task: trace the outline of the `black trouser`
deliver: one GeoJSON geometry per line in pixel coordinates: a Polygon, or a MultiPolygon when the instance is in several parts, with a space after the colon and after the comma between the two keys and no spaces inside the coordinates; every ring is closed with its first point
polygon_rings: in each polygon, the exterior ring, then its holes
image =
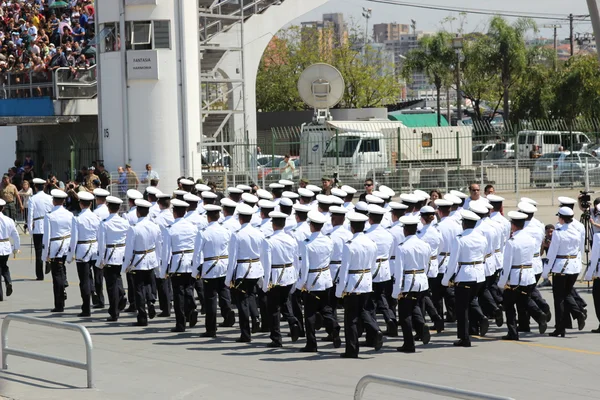
{"type": "Polygon", "coordinates": [[[600,279],[596,277],[593,281],[592,292],[594,304],[595,311],[598,321],[600,321],[600,279]]]}
{"type": "Polygon", "coordinates": [[[431,300],[432,304],[436,311],[438,316],[440,316],[442,323],[443,328],[444,316],[444,299],[447,295],[445,291],[446,287],[441,284],[444,274],[439,273],[435,278],[428,278],[428,280],[431,296],[431,300]]]}
{"type": "Polygon", "coordinates": [[[291,309],[294,316],[298,320],[300,329],[300,336],[304,336],[305,334],[304,319],[302,305],[303,302],[302,293],[300,290],[295,290],[290,297],[291,309]]]}
{"type": "Polygon", "coordinates": [[[350,356],[357,356],[359,352],[358,327],[359,320],[364,319],[371,319],[371,314],[365,309],[369,297],[369,293],[359,293],[357,294],[348,294],[344,299],[344,322],[345,344],[345,353],[350,356]]]}
{"type": "Polygon", "coordinates": [[[565,311],[565,306],[569,308],[571,312],[577,319],[581,314],[581,310],[579,307],[572,294],[572,290],[579,274],[553,274],[553,296],[555,309],[556,327],[557,331],[562,332],[565,330],[569,313],[565,311]]]}
{"type": "MultiPolygon", "coordinates": [[[[44,263],[42,259],[43,241],[43,234],[33,234],[33,240],[35,252],[35,267],[36,279],[40,280],[44,280],[44,263]]],[[[38,223],[40,222],[36,221],[38,223]]]]}
{"type": "Polygon", "coordinates": [[[54,303],[55,308],[59,311],[63,311],[65,306],[64,291],[65,293],[65,281],[64,264],[67,256],[63,256],[63,257],[51,259],[51,271],[53,283],[54,303]]]}
{"type": "Polygon", "coordinates": [[[531,297],[531,293],[535,287],[535,284],[527,286],[513,286],[511,285],[509,289],[504,289],[503,298],[509,337],[518,338],[517,319],[517,311],[527,310],[537,323],[545,322],[546,317],[545,313],[538,307],[531,297]],[[516,304],[517,310],[514,309],[516,304]]]}
{"type": "MultiPolygon", "coordinates": [[[[4,256],[0,256],[0,274],[4,279],[5,284],[7,287],[12,284],[12,282],[9,268],[7,263],[9,258],[9,255],[2,255],[4,256]]],[[[1,289],[2,291],[1,285],[0,284],[0,298],[2,294],[1,289]]]]}
{"type": "MultiPolygon", "coordinates": [[[[473,306],[473,302],[477,300],[477,294],[485,283],[478,283],[474,281],[469,282],[457,282],[454,289],[455,295],[455,301],[457,324],[457,337],[470,344],[469,325],[470,322],[469,313],[473,306]]],[[[480,314],[478,319],[485,318],[484,314],[480,314]]]]}
{"type": "Polygon", "coordinates": [[[415,348],[415,343],[413,333],[413,327],[418,335],[421,336],[425,325],[421,305],[424,292],[410,292],[404,294],[398,303],[399,319],[402,330],[404,343],[403,346],[409,349],[415,348]]]}
{"type": "Polygon", "coordinates": [[[89,262],[76,262],[77,270],[79,281],[80,294],[82,299],[82,304],[81,309],[82,313],[90,314],[91,310],[90,308],[91,300],[90,275],[90,267],[89,262]]]}
{"type": "Polygon", "coordinates": [[[396,316],[397,314],[398,299],[393,297],[392,295],[393,291],[394,278],[393,278],[388,281],[385,282],[385,289],[386,297],[390,311],[391,311],[392,315],[396,316]]]}
{"type": "Polygon", "coordinates": [[[396,316],[392,312],[389,307],[387,300],[387,295],[386,288],[390,288],[387,282],[380,282],[372,284],[373,291],[370,296],[368,302],[366,306],[368,311],[370,312],[373,319],[377,322],[376,314],[379,310],[383,315],[385,321],[387,324],[390,320],[396,323],[396,316]]]}
{"type": "Polygon", "coordinates": [[[171,305],[173,295],[172,290],[170,279],[168,277],[164,279],[160,278],[156,278],[156,283],[159,303],[159,307],[162,312],[170,315],[171,305]]]}
{"type": "MultiPolygon", "coordinates": [[[[221,302],[221,298],[220,294],[224,292],[227,288],[225,284],[225,277],[218,277],[220,278],[203,279],[203,294],[204,298],[203,300],[206,314],[205,317],[205,324],[206,332],[213,333],[217,331],[217,306],[218,302],[221,302]]],[[[221,304],[221,313],[224,318],[231,310],[229,303],[225,304],[221,304]]],[[[229,290],[227,290],[227,296],[230,294],[229,290]]]]}
{"type": "Polygon", "coordinates": [[[236,279],[235,283],[236,291],[236,304],[238,311],[238,316],[241,333],[241,339],[246,340],[251,340],[250,321],[250,300],[253,295],[254,297],[254,290],[259,279],[236,279]]]}
{"type": "MultiPolygon", "coordinates": [[[[288,299],[293,285],[286,286],[273,286],[267,293],[267,300],[268,312],[270,316],[270,337],[272,341],[281,344],[282,342],[282,337],[280,329],[281,313],[288,308],[288,299]]],[[[287,313],[287,321],[291,331],[294,326],[299,326],[298,320],[291,314],[287,313]]],[[[265,322],[263,319],[263,325],[265,322]]]]}
{"type": "Polygon", "coordinates": [[[528,301],[528,307],[524,309],[517,306],[518,318],[518,328],[524,331],[528,331],[530,328],[529,320],[530,312],[529,308],[532,307],[532,308],[531,313],[535,313],[535,309],[538,308],[542,310],[545,314],[549,313],[550,309],[549,305],[543,298],[540,292],[537,288],[537,283],[541,277],[541,273],[535,275],[535,283],[533,289],[532,289],[530,297],[533,303],[533,307],[528,301]]]}
{"type": "Polygon", "coordinates": [[[260,314],[261,324],[262,329],[270,330],[271,321],[271,317],[268,305],[268,298],[266,293],[262,289],[258,284],[255,290],[260,314]]]}
{"type": "MultiPolygon", "coordinates": [[[[432,322],[443,321],[442,314],[439,313],[436,307],[433,302],[432,283],[434,287],[438,284],[437,276],[434,278],[428,278],[429,290],[421,292],[422,298],[421,303],[422,315],[423,319],[427,313],[429,316],[432,322]]],[[[441,281],[439,281],[440,287],[441,285],[441,281]]]]}
{"type": "Polygon", "coordinates": [[[125,301],[125,292],[123,285],[121,274],[122,266],[120,265],[106,265],[103,270],[103,274],[106,281],[107,296],[109,303],[109,307],[108,312],[111,317],[118,318],[120,311],[119,304],[123,301],[125,301]]]}
{"type": "Polygon", "coordinates": [[[201,309],[202,310],[204,311],[205,306],[205,302],[204,287],[202,279],[196,279],[194,283],[194,287],[196,294],[198,298],[201,309]]]}
{"type": "Polygon", "coordinates": [[[138,323],[148,324],[148,315],[146,309],[147,304],[149,308],[154,306],[155,298],[152,289],[152,277],[155,271],[151,270],[137,270],[131,272],[133,276],[134,280],[136,298],[137,318],[138,323]]]}
{"type": "Polygon", "coordinates": [[[334,320],[329,298],[329,289],[321,291],[315,291],[305,292],[303,297],[305,310],[305,325],[307,342],[306,347],[312,349],[317,349],[317,345],[315,325],[316,319],[316,312],[320,313],[323,319],[325,328],[332,333],[334,338],[338,337],[340,328],[337,320],[334,320]]]}
{"type": "Polygon", "coordinates": [[[194,298],[194,289],[195,279],[191,273],[176,273],[170,275],[171,285],[172,283],[174,309],[176,320],[176,328],[185,330],[186,321],[186,317],[189,317],[190,313],[196,309],[196,304],[194,298]]]}
{"type": "Polygon", "coordinates": [[[498,280],[501,272],[502,271],[498,270],[490,277],[489,281],[486,277],[486,283],[490,292],[496,303],[499,306],[503,303],[503,294],[498,285],[498,280]]]}
{"type": "Polygon", "coordinates": [[[93,275],[93,281],[94,293],[96,294],[98,301],[97,305],[104,306],[105,302],[103,287],[104,270],[96,266],[96,260],[92,260],[90,263],[92,267],[93,275]]]}
{"type": "Polygon", "coordinates": [[[494,316],[495,312],[499,307],[491,293],[490,288],[495,280],[495,276],[492,275],[485,278],[486,279],[484,285],[482,285],[477,295],[479,302],[479,304],[483,311],[486,316],[490,317],[494,316]]]}
{"type": "Polygon", "coordinates": [[[127,272],[126,274],[127,286],[127,297],[131,308],[134,309],[136,308],[134,282],[133,276],[131,272],[127,272]]]}

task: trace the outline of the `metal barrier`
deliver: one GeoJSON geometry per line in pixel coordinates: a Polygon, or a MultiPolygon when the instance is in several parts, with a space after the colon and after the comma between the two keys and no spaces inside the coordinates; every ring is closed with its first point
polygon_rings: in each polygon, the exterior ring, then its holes
{"type": "Polygon", "coordinates": [[[55,71],[54,80],[55,87],[54,91],[56,99],[89,99],[97,97],[97,74],[96,65],[91,66],[86,68],[59,68],[55,71]]]}
{"type": "Polygon", "coordinates": [[[9,314],[3,319],[1,330],[2,368],[4,371],[8,368],[6,360],[9,355],[33,359],[74,368],[83,369],[87,371],[87,388],[93,388],[92,363],[92,349],[93,347],[91,337],[87,329],[80,325],[69,323],[45,320],[33,317],[15,314],[9,314]],[[86,362],[82,362],[45,355],[27,351],[8,348],[7,336],[10,323],[13,320],[31,324],[44,326],[67,330],[77,331],[82,334],[86,348],[86,362]]]}
{"type": "Polygon", "coordinates": [[[354,400],[358,400],[362,399],[366,386],[371,383],[375,383],[388,386],[392,386],[422,392],[459,399],[476,400],[515,400],[511,398],[486,394],[437,385],[395,378],[372,374],[369,374],[360,379],[355,389],[354,400]]]}

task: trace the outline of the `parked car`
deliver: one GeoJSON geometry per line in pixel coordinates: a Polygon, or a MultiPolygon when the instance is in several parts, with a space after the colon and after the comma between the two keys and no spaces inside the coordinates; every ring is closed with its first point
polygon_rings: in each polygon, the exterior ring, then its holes
{"type": "Polygon", "coordinates": [[[514,143],[499,142],[495,144],[491,150],[488,153],[485,159],[487,161],[494,161],[503,160],[514,159],[515,157],[514,143]]]}
{"type": "MultiPolygon", "coordinates": [[[[265,165],[259,166],[258,171],[258,179],[260,180],[267,177],[271,180],[279,180],[281,175],[279,169],[279,165],[284,159],[283,155],[282,157],[271,158],[265,165]]],[[[293,175],[295,180],[299,175],[300,159],[297,157],[291,157],[291,161],[294,162],[295,169],[293,175]]]]}
{"type": "Polygon", "coordinates": [[[600,159],[597,158],[586,152],[566,152],[554,152],[544,154],[536,160],[532,172],[532,181],[537,186],[544,186],[548,183],[554,182],[564,186],[571,185],[576,182],[585,182],[585,170],[587,165],[590,182],[600,182],[600,159]]]}
{"type": "Polygon", "coordinates": [[[486,144],[478,144],[473,146],[473,162],[478,161],[485,160],[488,154],[494,146],[493,142],[486,144]]]}

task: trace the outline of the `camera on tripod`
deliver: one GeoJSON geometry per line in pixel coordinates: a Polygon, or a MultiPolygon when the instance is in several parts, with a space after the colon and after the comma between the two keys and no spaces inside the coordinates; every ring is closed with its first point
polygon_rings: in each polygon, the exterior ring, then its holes
{"type": "Polygon", "coordinates": [[[590,194],[595,192],[591,191],[580,191],[579,201],[580,207],[584,210],[589,210],[590,206],[591,197],[590,194]]]}

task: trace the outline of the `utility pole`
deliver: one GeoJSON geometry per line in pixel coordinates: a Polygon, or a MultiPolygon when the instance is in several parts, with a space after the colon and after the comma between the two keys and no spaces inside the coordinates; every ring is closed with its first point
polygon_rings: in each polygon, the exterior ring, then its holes
{"type": "Polygon", "coordinates": [[[570,47],[570,56],[573,57],[574,53],[574,17],[572,13],[569,15],[570,33],[569,37],[570,47]]]}
{"type": "Polygon", "coordinates": [[[362,15],[365,19],[366,20],[365,33],[365,47],[369,42],[369,37],[368,33],[369,19],[371,18],[372,14],[372,10],[371,8],[367,8],[369,9],[363,7],[363,11],[362,15]]]}
{"type": "MultiPolygon", "coordinates": [[[[600,40],[600,14],[598,8],[597,0],[586,0],[588,7],[593,28],[596,41],[600,40]]],[[[597,55],[600,61],[600,51],[597,51],[597,55]]]]}
{"type": "Polygon", "coordinates": [[[557,69],[557,62],[558,58],[557,49],[558,45],[557,38],[557,30],[563,26],[558,24],[557,24],[554,24],[550,25],[544,25],[544,28],[552,28],[554,31],[554,51],[555,55],[554,60],[554,66],[555,72],[557,69]]]}

